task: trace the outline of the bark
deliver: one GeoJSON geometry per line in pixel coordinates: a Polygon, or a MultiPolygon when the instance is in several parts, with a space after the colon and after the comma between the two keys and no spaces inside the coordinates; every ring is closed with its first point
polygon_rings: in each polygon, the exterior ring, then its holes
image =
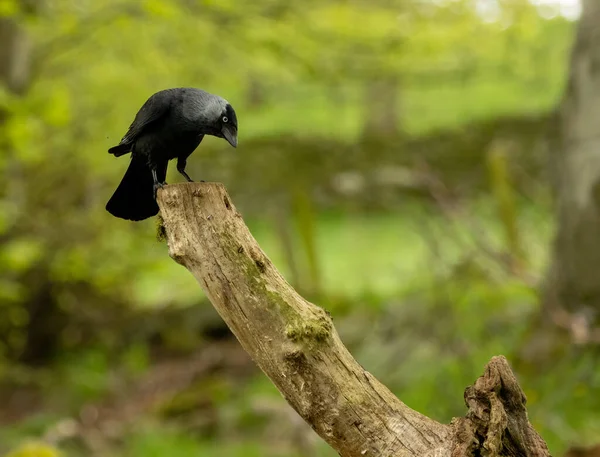
{"type": "Polygon", "coordinates": [[[456,419],[449,425],[441,424],[407,407],[355,360],[342,343],[327,312],[302,298],[284,279],[255,241],[222,185],[217,183],[187,183],[167,186],[159,191],[158,198],[171,257],[194,275],[216,309],[244,348],[280,391],[286,400],[313,429],[342,456],[441,456],[548,456],[547,447],[527,421],[524,395],[504,358],[493,358],[484,375],[464,394],[469,411],[465,418],[456,419]]]}
{"type": "MultiPolygon", "coordinates": [[[[597,25],[600,21],[600,3],[596,0],[583,0],[583,11],[571,57],[570,78],[563,100],[557,114],[551,160],[555,190],[557,231],[553,248],[553,260],[546,278],[543,294],[545,320],[570,329],[572,334],[579,333],[583,340],[594,337],[594,329],[600,322],[600,140],[598,133],[600,122],[600,30],[597,25]]],[[[596,335],[599,344],[600,335],[596,335]]]]}

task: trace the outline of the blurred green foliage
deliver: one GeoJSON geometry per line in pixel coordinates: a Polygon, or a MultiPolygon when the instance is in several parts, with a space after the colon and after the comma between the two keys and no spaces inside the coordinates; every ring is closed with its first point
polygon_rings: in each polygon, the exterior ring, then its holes
{"type": "MultiPolygon", "coordinates": [[[[19,51],[31,65],[24,91],[0,87],[0,355],[0,421],[0,455],[47,455],[23,442],[44,436],[65,417],[80,417],[84,407],[117,396],[116,404],[134,403],[123,386],[143,382],[156,362],[189,355],[194,349],[216,344],[200,330],[216,320],[193,278],[167,258],[166,245],[157,242],[154,221],[133,224],[110,217],[103,209],[128,162],[110,157],[105,150],[118,142],[140,105],[154,91],[173,86],[197,86],[226,97],[236,109],[240,123],[240,147],[233,152],[222,141],[208,137],[188,164],[192,178],[223,181],[262,247],[293,284],[333,312],[340,332],[358,359],[413,408],[445,422],[463,413],[462,390],[476,379],[491,356],[501,353],[516,359],[537,307],[537,297],[525,273],[538,277],[544,271],[553,226],[543,170],[546,155],[537,143],[564,86],[574,23],[557,13],[524,0],[491,2],[491,10],[472,0],[422,1],[293,1],[261,0],[246,4],[231,0],[32,2],[21,0],[0,0],[0,25],[12,20],[31,41],[19,51]],[[503,162],[486,170],[486,158],[499,136],[516,146],[503,152],[503,162]],[[422,164],[448,186],[441,196],[422,182],[422,164]],[[523,258],[522,269],[506,269],[506,255],[523,258]]],[[[256,403],[286,411],[283,401],[268,380],[254,372],[242,377],[222,369],[154,404],[120,437],[96,448],[97,438],[65,438],[60,448],[67,455],[166,455],[282,456],[306,455],[287,416],[257,407],[256,403]]],[[[530,400],[530,417],[556,453],[575,441],[591,440],[600,429],[599,381],[593,355],[569,348],[556,360],[555,372],[542,374],[523,368],[518,374],[530,400]]],[[[310,455],[333,455],[323,444],[310,444],[310,455]]],[[[171,169],[168,182],[180,180],[171,169]]]]}

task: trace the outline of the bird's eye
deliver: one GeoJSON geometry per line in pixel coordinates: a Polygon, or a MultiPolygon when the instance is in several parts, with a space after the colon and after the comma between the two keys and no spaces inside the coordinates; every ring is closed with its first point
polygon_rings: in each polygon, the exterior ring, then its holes
{"type": "Polygon", "coordinates": [[[223,116],[222,120],[225,124],[226,123],[228,122],[228,118],[225,116],[223,116]]]}

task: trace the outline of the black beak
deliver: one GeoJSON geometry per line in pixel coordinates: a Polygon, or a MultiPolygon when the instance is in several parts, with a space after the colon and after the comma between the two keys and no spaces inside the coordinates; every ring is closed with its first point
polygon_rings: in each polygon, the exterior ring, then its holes
{"type": "Polygon", "coordinates": [[[235,148],[237,147],[237,129],[234,127],[230,125],[224,125],[221,131],[225,139],[235,148]]]}

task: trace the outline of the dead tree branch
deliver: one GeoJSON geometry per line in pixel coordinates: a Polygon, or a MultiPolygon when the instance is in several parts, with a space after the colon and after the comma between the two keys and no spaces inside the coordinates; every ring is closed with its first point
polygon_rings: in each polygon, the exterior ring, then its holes
{"type": "Polygon", "coordinates": [[[302,298],[285,280],[258,245],[231,201],[223,185],[216,183],[188,183],[168,186],[159,191],[158,198],[168,242],[170,256],[194,275],[219,313],[248,353],[279,390],[287,401],[314,430],[343,457],[379,456],[384,457],[407,456],[549,456],[546,445],[528,423],[525,407],[525,397],[504,358],[493,358],[484,375],[464,394],[470,411],[465,418],[456,419],[449,425],[441,424],[407,407],[355,360],[342,343],[327,312],[302,298]]]}

